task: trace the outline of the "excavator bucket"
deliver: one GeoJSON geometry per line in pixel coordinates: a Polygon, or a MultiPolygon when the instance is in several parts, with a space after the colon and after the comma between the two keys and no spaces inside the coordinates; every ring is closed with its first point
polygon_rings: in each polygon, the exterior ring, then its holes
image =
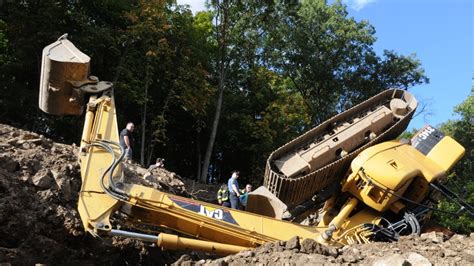
{"type": "Polygon", "coordinates": [[[284,214],[287,210],[287,205],[279,199],[264,186],[260,186],[260,187],[253,191],[249,193],[247,202],[246,211],[253,213],[275,218],[279,219],[283,218],[284,214]]]}
{"type": "Polygon", "coordinates": [[[43,48],[40,85],[39,104],[40,109],[48,114],[59,115],[78,115],[82,114],[84,105],[84,92],[72,84],[79,83],[87,79],[89,73],[90,57],[83,53],[78,49],[71,42],[66,39],[68,35],[63,35],[55,42],[43,48]]]}

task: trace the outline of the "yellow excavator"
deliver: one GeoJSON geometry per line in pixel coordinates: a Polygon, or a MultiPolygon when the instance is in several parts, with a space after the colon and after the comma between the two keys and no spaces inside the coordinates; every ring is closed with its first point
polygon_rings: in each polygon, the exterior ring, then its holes
{"type": "Polygon", "coordinates": [[[435,206],[437,193],[447,194],[472,214],[473,209],[438,182],[446,177],[446,172],[464,155],[464,148],[454,140],[428,125],[408,143],[391,140],[397,137],[406,127],[416,108],[416,99],[405,90],[388,90],[332,118],[273,152],[268,159],[264,185],[249,196],[248,211],[236,210],[166,193],[147,187],[128,183],[123,176],[122,165],[125,154],[119,143],[113,84],[89,75],[90,58],[74,46],[65,35],[43,49],[39,105],[44,112],[55,115],[81,115],[85,112],[84,126],[80,146],[80,159],[82,182],[79,198],[78,209],[85,230],[95,236],[118,236],[156,243],[161,248],[170,250],[185,249],[225,254],[231,254],[272,241],[285,240],[298,236],[301,240],[313,239],[322,244],[336,246],[380,240],[396,240],[400,234],[420,233],[420,222],[435,206]],[[123,217],[134,230],[122,230],[120,224],[110,223],[113,215],[123,217]],[[302,217],[304,225],[295,221],[302,217]]]}

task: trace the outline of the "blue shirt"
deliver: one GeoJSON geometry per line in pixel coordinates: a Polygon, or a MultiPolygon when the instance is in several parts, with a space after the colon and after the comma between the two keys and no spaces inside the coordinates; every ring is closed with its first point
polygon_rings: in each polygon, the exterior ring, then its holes
{"type": "Polygon", "coordinates": [[[231,194],[236,195],[235,191],[233,190],[232,185],[233,183],[236,187],[238,191],[239,187],[238,183],[237,178],[233,178],[231,177],[228,181],[228,187],[229,191],[231,194]]]}

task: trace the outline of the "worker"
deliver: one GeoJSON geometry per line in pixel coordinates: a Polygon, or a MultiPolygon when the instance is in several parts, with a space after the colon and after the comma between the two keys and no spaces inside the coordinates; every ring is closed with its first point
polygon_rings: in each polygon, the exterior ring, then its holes
{"type": "Polygon", "coordinates": [[[239,189],[238,181],[237,180],[239,176],[239,172],[237,171],[233,171],[233,172],[230,179],[228,180],[229,198],[231,206],[231,208],[236,209],[240,209],[240,202],[239,198],[241,194],[241,192],[239,189]]]}
{"type": "Polygon", "coordinates": [[[252,186],[251,184],[247,184],[244,189],[242,189],[240,197],[239,198],[241,206],[242,205],[244,211],[246,208],[248,198],[248,194],[252,191],[252,186]]]}
{"type": "Polygon", "coordinates": [[[220,188],[217,193],[217,198],[219,205],[226,207],[231,207],[231,205],[229,201],[229,192],[228,188],[226,184],[222,184],[220,188]]]}
{"type": "Polygon", "coordinates": [[[132,132],[134,131],[134,125],[132,122],[128,122],[125,129],[124,129],[120,132],[120,136],[119,141],[120,145],[125,151],[125,156],[128,162],[132,162],[131,161],[133,157],[133,151],[132,149],[134,145],[134,140],[132,132]]]}
{"type": "Polygon", "coordinates": [[[164,163],[165,159],[161,158],[157,158],[156,163],[149,166],[148,171],[152,171],[153,169],[160,168],[164,168],[164,163]]]}

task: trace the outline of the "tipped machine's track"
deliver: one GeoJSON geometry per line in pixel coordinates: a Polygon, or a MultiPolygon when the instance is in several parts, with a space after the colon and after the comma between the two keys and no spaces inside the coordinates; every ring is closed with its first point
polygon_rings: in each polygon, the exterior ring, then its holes
{"type": "Polygon", "coordinates": [[[290,208],[312,197],[317,192],[342,179],[349,168],[351,161],[362,151],[372,145],[395,138],[405,130],[414,113],[417,106],[417,102],[413,95],[404,90],[396,89],[389,89],[331,118],[272,152],[267,161],[264,182],[264,186],[290,208]]]}

